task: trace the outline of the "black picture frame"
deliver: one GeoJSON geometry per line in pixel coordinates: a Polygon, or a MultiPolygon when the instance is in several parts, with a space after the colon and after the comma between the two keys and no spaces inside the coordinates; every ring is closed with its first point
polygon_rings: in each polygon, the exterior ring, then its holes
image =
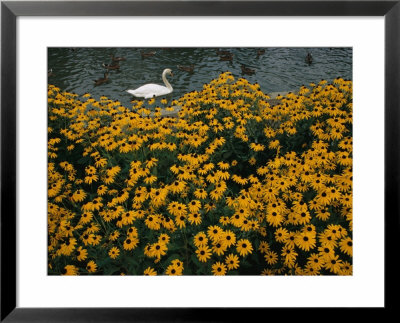
{"type": "MultiPolygon", "coordinates": [[[[398,286],[398,273],[393,273],[396,268],[394,261],[398,256],[398,243],[393,239],[399,236],[399,164],[399,151],[400,69],[400,0],[394,1],[72,1],[2,1],[1,6],[1,318],[1,322],[114,322],[219,321],[236,321],[243,316],[245,321],[251,321],[260,315],[268,320],[267,308],[180,308],[178,303],[176,308],[18,308],[16,304],[17,297],[16,228],[16,194],[17,190],[16,173],[16,136],[17,130],[16,111],[16,20],[18,16],[385,16],[385,133],[384,174],[385,200],[385,306],[368,312],[370,317],[374,316],[382,318],[382,310],[388,311],[396,308],[394,289],[398,286]]],[[[290,318],[292,311],[274,308],[283,319],[290,318]]],[[[334,309],[325,308],[333,313],[334,309]]]]}

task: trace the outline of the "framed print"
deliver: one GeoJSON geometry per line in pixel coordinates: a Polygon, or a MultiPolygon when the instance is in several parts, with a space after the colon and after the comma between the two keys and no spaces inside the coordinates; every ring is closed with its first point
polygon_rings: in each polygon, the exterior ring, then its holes
{"type": "Polygon", "coordinates": [[[396,1],[77,1],[3,1],[1,8],[1,189],[1,320],[6,322],[29,321],[80,322],[97,320],[104,322],[144,321],[237,321],[239,311],[247,316],[267,315],[267,310],[311,308],[376,308],[378,316],[394,307],[389,291],[398,279],[392,273],[396,245],[392,239],[398,232],[398,194],[399,24],[400,4],[396,1]]]}

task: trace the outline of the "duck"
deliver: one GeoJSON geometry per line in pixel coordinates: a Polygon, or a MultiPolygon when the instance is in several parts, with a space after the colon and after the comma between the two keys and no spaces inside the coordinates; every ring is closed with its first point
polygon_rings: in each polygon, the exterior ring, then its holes
{"type": "Polygon", "coordinates": [[[51,67],[48,71],[48,77],[56,76],[55,75],[53,72],[52,68],[51,67]]]}
{"type": "Polygon", "coordinates": [[[265,49],[259,49],[257,52],[257,57],[258,59],[261,55],[265,54],[265,49]]]}
{"type": "Polygon", "coordinates": [[[242,73],[245,74],[251,75],[255,73],[255,70],[247,67],[246,66],[242,64],[241,67],[242,73]]]}
{"type": "Polygon", "coordinates": [[[193,73],[194,69],[194,64],[192,64],[188,66],[178,65],[177,66],[178,69],[191,73],[193,73]]]}
{"type": "Polygon", "coordinates": [[[124,57],[115,57],[114,54],[112,54],[110,55],[113,62],[125,61],[127,59],[124,57]]]}
{"type": "Polygon", "coordinates": [[[103,62],[102,66],[108,70],[112,70],[119,69],[120,67],[119,63],[113,63],[109,65],[110,64],[104,64],[103,62]]]}
{"type": "Polygon", "coordinates": [[[231,55],[224,55],[220,56],[220,60],[223,61],[232,61],[233,59],[233,54],[229,54],[231,55]]]}
{"type": "Polygon", "coordinates": [[[156,84],[146,84],[136,89],[132,90],[130,89],[125,91],[135,96],[136,97],[141,97],[145,99],[150,99],[155,97],[169,94],[173,92],[173,89],[171,85],[168,81],[166,77],[168,75],[173,76],[173,73],[171,69],[167,68],[162,72],[162,78],[165,85],[165,86],[160,85],[156,84]]]}
{"type": "Polygon", "coordinates": [[[95,81],[94,79],[95,85],[100,85],[108,81],[108,72],[106,72],[105,71],[104,76],[103,78],[100,78],[96,80],[95,81]]]}
{"type": "Polygon", "coordinates": [[[143,59],[144,58],[145,58],[153,56],[156,54],[156,51],[145,52],[141,51],[140,53],[143,59]]]}
{"type": "Polygon", "coordinates": [[[224,56],[228,56],[233,54],[229,51],[223,50],[222,50],[217,49],[216,51],[217,55],[224,56]]]}
{"type": "Polygon", "coordinates": [[[309,53],[307,53],[307,55],[305,59],[307,64],[310,65],[312,64],[313,59],[311,54],[309,53]]]}

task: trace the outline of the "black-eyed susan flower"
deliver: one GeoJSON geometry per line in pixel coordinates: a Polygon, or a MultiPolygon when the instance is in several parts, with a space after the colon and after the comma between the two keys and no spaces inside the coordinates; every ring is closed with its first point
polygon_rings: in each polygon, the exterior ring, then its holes
{"type": "Polygon", "coordinates": [[[326,246],[330,248],[331,249],[335,249],[335,248],[337,245],[337,238],[330,232],[326,230],[325,231],[318,234],[318,240],[321,245],[322,246],[326,246]]]}
{"type": "Polygon", "coordinates": [[[201,202],[198,200],[192,200],[190,203],[189,201],[188,208],[191,213],[196,213],[200,210],[201,206],[201,202]]]}
{"type": "Polygon", "coordinates": [[[233,245],[235,245],[236,241],[236,237],[235,233],[229,230],[226,230],[225,232],[224,230],[220,236],[221,241],[222,239],[223,245],[224,243],[227,247],[228,248],[233,245]]]}
{"type": "Polygon", "coordinates": [[[75,238],[69,238],[60,246],[59,253],[62,255],[68,256],[72,254],[72,253],[75,248],[76,243],[77,243],[75,238]]]}
{"type": "Polygon", "coordinates": [[[222,239],[217,240],[219,241],[214,241],[212,244],[212,252],[215,254],[219,256],[223,255],[226,250],[227,250],[227,246],[222,239]]]}
{"type": "Polygon", "coordinates": [[[252,253],[253,249],[251,242],[247,239],[240,239],[236,244],[236,249],[239,254],[243,257],[247,255],[252,253]]]}
{"type": "Polygon", "coordinates": [[[308,251],[315,248],[316,244],[315,234],[305,231],[304,232],[298,233],[295,238],[295,244],[301,249],[305,251],[308,251]]]}
{"type": "Polygon", "coordinates": [[[207,260],[211,258],[212,252],[210,248],[206,245],[200,245],[196,251],[195,251],[200,262],[207,262],[207,260]]]}
{"type": "Polygon", "coordinates": [[[162,225],[168,230],[174,231],[176,229],[175,226],[174,222],[171,218],[167,216],[163,216],[161,220],[162,221],[162,225]]]}
{"type": "Polygon", "coordinates": [[[195,197],[199,199],[206,199],[207,195],[208,195],[206,191],[205,190],[200,188],[201,189],[196,189],[194,193],[195,197]]]}
{"type": "Polygon", "coordinates": [[[207,231],[208,238],[209,236],[211,240],[215,241],[219,240],[220,237],[223,232],[223,229],[217,225],[213,225],[215,226],[209,226],[207,230],[207,231]]]}
{"type": "Polygon", "coordinates": [[[216,263],[212,265],[212,271],[213,275],[225,275],[227,270],[227,269],[225,264],[220,262],[216,262],[216,263]]]}
{"type": "Polygon", "coordinates": [[[64,268],[64,269],[61,274],[62,275],[78,275],[78,268],[73,265],[66,265],[64,268]]]}
{"type": "Polygon", "coordinates": [[[287,246],[285,246],[282,248],[281,255],[284,259],[284,264],[290,268],[293,268],[295,264],[298,254],[294,249],[287,246]]]}
{"type": "Polygon", "coordinates": [[[226,267],[227,265],[228,270],[233,270],[239,268],[239,262],[240,264],[239,257],[236,255],[231,253],[227,257],[226,255],[225,261],[226,267]]]}
{"type": "Polygon", "coordinates": [[[346,254],[350,256],[354,255],[353,254],[353,243],[351,238],[349,237],[348,237],[341,239],[339,242],[339,246],[341,251],[346,254]]]}
{"type": "Polygon", "coordinates": [[[72,200],[75,202],[81,202],[85,199],[87,195],[86,192],[81,189],[78,189],[78,190],[74,192],[72,196],[72,200]]]}
{"type": "Polygon", "coordinates": [[[349,262],[345,261],[344,260],[341,264],[341,268],[339,272],[339,275],[347,275],[345,276],[351,275],[353,274],[353,270],[352,266],[349,262]]]}
{"type": "Polygon", "coordinates": [[[128,228],[126,233],[127,237],[137,237],[139,236],[138,231],[136,227],[131,226],[131,227],[128,228]]]}
{"type": "Polygon", "coordinates": [[[135,249],[139,242],[139,239],[134,237],[128,237],[124,242],[123,244],[123,248],[126,250],[130,250],[135,249]]]}
{"type": "Polygon", "coordinates": [[[180,181],[176,180],[170,185],[169,186],[169,190],[173,193],[182,193],[186,186],[186,182],[184,181],[180,181]]]}
{"type": "Polygon", "coordinates": [[[86,245],[85,246],[89,244],[93,244],[94,238],[94,234],[92,233],[86,233],[81,236],[81,238],[82,242],[86,245]]]}
{"type": "Polygon", "coordinates": [[[274,236],[275,234],[275,239],[277,242],[284,243],[286,242],[289,236],[289,233],[287,229],[282,227],[281,227],[276,230],[275,231],[274,236]]]}
{"type": "Polygon", "coordinates": [[[177,265],[172,264],[168,266],[165,272],[167,275],[171,276],[182,275],[182,268],[177,266],[177,265]]]}
{"type": "Polygon", "coordinates": [[[87,249],[83,249],[82,245],[81,247],[80,245],[76,250],[75,254],[78,261],[82,261],[86,260],[86,259],[88,255],[87,249]]]}
{"type": "Polygon", "coordinates": [[[216,204],[214,202],[210,201],[210,202],[204,204],[203,209],[207,212],[209,212],[216,209],[216,204]]]}
{"type": "Polygon", "coordinates": [[[208,241],[208,239],[205,233],[201,231],[194,236],[193,241],[194,245],[198,248],[201,246],[203,246],[207,245],[208,241]]]}
{"type": "Polygon", "coordinates": [[[145,223],[148,228],[152,230],[159,230],[161,226],[161,219],[159,215],[157,214],[151,214],[147,216],[145,220],[145,223]]]}
{"type": "Polygon", "coordinates": [[[80,219],[80,223],[85,224],[89,223],[92,219],[93,217],[93,213],[89,211],[85,212],[83,212],[80,219]]]}
{"type": "Polygon", "coordinates": [[[155,276],[157,275],[157,271],[153,268],[151,267],[147,267],[144,271],[143,275],[148,276],[155,276]]]}
{"type": "Polygon", "coordinates": [[[320,256],[321,257],[325,260],[329,260],[331,258],[335,256],[335,253],[333,248],[326,246],[322,246],[318,247],[318,252],[320,256]]]}
{"type": "Polygon", "coordinates": [[[325,259],[324,267],[334,274],[338,274],[340,272],[342,265],[342,260],[338,258],[340,257],[338,255],[334,256],[333,256],[328,259],[325,259]]]}
{"type": "Polygon", "coordinates": [[[164,233],[162,235],[161,233],[158,239],[158,241],[159,243],[168,244],[170,240],[170,236],[168,234],[164,233]]]}
{"type": "Polygon", "coordinates": [[[191,224],[196,225],[198,225],[202,223],[202,218],[200,213],[198,212],[194,213],[190,213],[188,216],[188,220],[191,224]]]}
{"type": "Polygon", "coordinates": [[[86,266],[86,270],[90,273],[95,273],[97,270],[97,264],[92,260],[88,262],[86,266]]]}
{"type": "Polygon", "coordinates": [[[111,259],[115,259],[119,256],[120,252],[119,248],[117,247],[113,247],[109,250],[108,254],[111,259]]]}
{"type": "Polygon", "coordinates": [[[280,212],[273,210],[272,211],[267,213],[267,215],[266,219],[268,223],[274,227],[277,227],[283,222],[284,218],[280,212]]]}
{"type": "Polygon", "coordinates": [[[272,251],[267,251],[264,256],[264,257],[266,261],[269,265],[273,265],[277,263],[278,259],[278,254],[276,252],[272,251]]]}

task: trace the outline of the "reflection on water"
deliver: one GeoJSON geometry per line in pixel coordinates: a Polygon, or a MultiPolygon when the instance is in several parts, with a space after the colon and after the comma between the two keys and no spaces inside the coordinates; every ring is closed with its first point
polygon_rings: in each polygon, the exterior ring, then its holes
{"type": "Polygon", "coordinates": [[[282,48],[264,48],[266,52],[258,54],[259,48],[226,48],[220,49],[233,53],[232,59],[221,60],[220,55],[216,53],[216,48],[48,48],[48,68],[52,69],[53,75],[49,77],[49,83],[57,86],[64,90],[80,94],[89,93],[98,99],[102,94],[113,100],[118,100],[128,106],[132,96],[125,90],[134,89],[146,83],[153,83],[162,84],[161,73],[166,68],[171,68],[175,76],[169,80],[174,89],[171,97],[175,100],[185,93],[195,90],[201,90],[204,83],[208,83],[222,72],[231,71],[236,78],[244,77],[252,83],[259,83],[264,93],[295,90],[300,86],[324,79],[330,81],[339,76],[348,79],[352,79],[352,48],[282,48]],[[125,57],[126,61],[120,61],[120,70],[109,70],[109,82],[96,86],[94,80],[102,78],[105,70],[102,64],[111,64],[111,54],[120,57],[125,57]],[[253,75],[242,74],[241,64],[256,71],[253,75]],[[178,69],[178,65],[188,66],[194,64],[193,73],[178,69]],[[155,51],[155,54],[143,59],[140,51],[147,52],[155,51]],[[308,64],[306,60],[307,53],[312,54],[312,63],[308,64]]]}

